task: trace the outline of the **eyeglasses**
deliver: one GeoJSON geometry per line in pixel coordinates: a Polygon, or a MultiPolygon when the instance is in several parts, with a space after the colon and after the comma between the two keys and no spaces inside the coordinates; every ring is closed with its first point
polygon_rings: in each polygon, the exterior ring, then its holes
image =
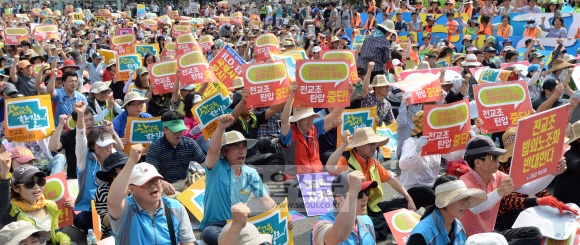
{"type": "Polygon", "coordinates": [[[370,188],[367,188],[369,189],[359,191],[357,198],[360,199],[363,197],[363,194],[367,196],[368,198],[370,195],[370,188]]]}
{"type": "Polygon", "coordinates": [[[141,186],[144,189],[148,189],[153,185],[158,185],[160,183],[161,179],[162,178],[157,178],[153,179],[141,186]]]}
{"type": "Polygon", "coordinates": [[[41,187],[45,186],[46,182],[47,181],[43,178],[37,178],[36,180],[32,179],[29,180],[23,183],[23,187],[27,189],[31,189],[35,187],[36,184],[41,187]]]}
{"type": "Polygon", "coordinates": [[[499,160],[499,156],[491,155],[488,155],[482,158],[481,159],[485,161],[488,157],[489,156],[489,158],[492,162],[493,161],[499,160]]]}
{"type": "Polygon", "coordinates": [[[128,106],[134,107],[141,106],[142,106],[144,102],[141,102],[137,103],[130,103],[126,105],[128,106]]]}

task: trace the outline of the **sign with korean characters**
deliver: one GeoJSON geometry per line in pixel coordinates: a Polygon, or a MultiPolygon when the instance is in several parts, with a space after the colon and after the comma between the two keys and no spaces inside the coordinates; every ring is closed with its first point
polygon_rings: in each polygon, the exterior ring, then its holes
{"type": "Polygon", "coordinates": [[[137,4],[136,12],[137,16],[138,17],[142,18],[145,17],[145,5],[143,4],[137,4]]]}
{"type": "Polygon", "coordinates": [[[145,16],[146,19],[155,19],[157,18],[157,14],[153,13],[146,13],[145,16]]]}
{"type": "Polygon", "coordinates": [[[508,127],[513,127],[517,126],[519,120],[530,115],[532,111],[532,107],[526,82],[524,81],[517,81],[519,82],[498,83],[475,85],[473,87],[478,114],[478,117],[483,120],[483,124],[481,128],[483,134],[487,134],[506,131],[508,127]]]}
{"type": "Polygon", "coordinates": [[[178,75],[180,80],[180,84],[184,86],[195,83],[218,82],[218,81],[214,73],[209,67],[209,65],[204,55],[199,49],[195,51],[191,51],[180,56],[177,63],[179,68],[181,71],[178,75]]]}
{"type": "Polygon", "coordinates": [[[439,76],[427,73],[412,77],[413,78],[408,78],[403,81],[397,83],[396,86],[404,92],[411,92],[411,97],[407,100],[407,104],[418,104],[423,103],[443,100],[441,82],[440,84],[439,76]]]}
{"type": "MultiPolygon", "coordinates": [[[[422,74],[432,74],[437,76],[438,78],[440,75],[440,68],[429,68],[431,69],[417,70],[406,70],[400,71],[399,76],[399,81],[401,81],[418,76],[422,74]]],[[[446,81],[450,81],[457,78],[462,78],[461,73],[461,72],[458,67],[454,66],[455,67],[446,67],[445,70],[445,79],[446,81]]]]}
{"type": "Polygon", "coordinates": [[[334,199],[332,193],[331,186],[334,176],[325,171],[321,173],[297,174],[297,178],[303,198],[304,207],[300,208],[305,209],[308,216],[318,216],[326,213],[332,209],[334,199]]]}
{"type": "Polygon", "coordinates": [[[567,104],[559,107],[555,108],[535,114],[523,119],[519,120],[516,133],[511,164],[510,175],[514,182],[514,187],[516,189],[526,183],[530,182],[557,171],[557,165],[564,153],[564,145],[569,112],[570,107],[567,104]]]}
{"type": "Polygon", "coordinates": [[[349,86],[349,65],[348,61],[312,60],[297,60],[297,82],[299,86],[293,106],[301,108],[325,108],[346,107],[350,105],[350,97],[348,92],[349,86]]]}
{"type": "Polygon", "coordinates": [[[205,175],[190,186],[180,194],[176,197],[195,217],[199,221],[203,220],[204,214],[204,200],[206,183],[205,180],[205,175]]]}
{"type": "Polygon", "coordinates": [[[238,55],[229,45],[225,45],[225,47],[219,51],[219,53],[211,60],[210,65],[218,81],[219,81],[228,88],[232,86],[233,82],[236,77],[241,77],[243,69],[242,70],[242,65],[246,64],[243,58],[238,55]]]}
{"type": "Polygon", "coordinates": [[[57,204],[58,208],[61,212],[59,219],[58,225],[61,229],[65,227],[73,225],[73,208],[65,207],[65,201],[70,198],[69,195],[68,184],[66,178],[65,171],[46,177],[46,182],[43,193],[44,197],[48,200],[54,201],[57,204]]]}
{"type": "MultiPolygon", "coordinates": [[[[252,223],[257,229],[261,234],[268,234],[272,235],[272,245],[292,245],[295,243],[293,241],[292,230],[288,229],[288,224],[290,217],[288,210],[288,203],[286,198],[283,202],[271,210],[261,214],[247,219],[247,222],[252,223]]],[[[228,223],[232,221],[229,219],[228,223]]]]}
{"type": "Polygon", "coordinates": [[[176,53],[176,43],[174,42],[167,42],[166,44],[165,42],[165,47],[163,51],[164,53],[164,57],[172,56],[175,57],[176,53]]]}
{"type": "Polygon", "coordinates": [[[152,19],[147,19],[143,20],[142,24],[145,29],[149,28],[152,32],[155,31],[157,31],[157,21],[152,19]]]}
{"type": "Polygon", "coordinates": [[[124,138],[129,140],[129,144],[126,145],[124,149],[125,153],[129,154],[130,150],[130,146],[133,144],[143,144],[146,151],[150,144],[155,141],[159,139],[163,136],[161,117],[147,118],[128,117],[126,127],[124,138]]]}
{"type": "Polygon", "coordinates": [[[34,28],[34,36],[36,40],[42,41],[42,40],[59,39],[58,28],[56,25],[39,25],[34,28]]]}
{"type": "Polygon", "coordinates": [[[116,35],[122,35],[133,34],[133,28],[117,28],[116,31],[116,35]]]}
{"type": "Polygon", "coordinates": [[[277,37],[273,34],[264,34],[257,37],[254,42],[254,50],[257,54],[256,60],[259,61],[263,61],[271,59],[270,56],[270,52],[281,52],[281,51],[277,37]]]}
{"type": "Polygon", "coordinates": [[[159,44],[157,43],[153,43],[155,44],[136,44],[135,47],[136,53],[140,54],[144,58],[146,54],[150,53],[156,56],[159,56],[159,44]]]}
{"type": "Polygon", "coordinates": [[[174,83],[176,79],[177,65],[177,60],[170,60],[168,61],[164,61],[157,63],[149,64],[147,68],[149,72],[150,80],[153,86],[152,90],[155,95],[162,94],[171,93],[173,90],[174,83]]]}
{"type": "Polygon", "coordinates": [[[117,52],[119,55],[129,53],[135,53],[135,49],[136,39],[134,34],[128,34],[124,35],[118,35],[111,38],[111,48],[112,50],[117,52]]]}
{"type": "Polygon", "coordinates": [[[175,37],[173,38],[178,37],[184,34],[191,34],[191,31],[189,26],[187,25],[174,25],[172,31],[172,36],[175,37]]]}
{"type": "Polygon", "coordinates": [[[421,216],[413,211],[406,209],[400,209],[385,213],[384,214],[385,219],[396,241],[396,244],[407,244],[409,237],[413,228],[420,222],[421,216]]]}
{"type": "Polygon", "coordinates": [[[248,97],[246,100],[246,108],[255,108],[266,107],[279,104],[286,102],[289,96],[289,90],[290,82],[284,61],[280,60],[266,63],[257,63],[247,64],[242,66],[243,70],[244,87],[248,89],[248,97]]]}
{"type": "Polygon", "coordinates": [[[481,69],[472,69],[471,71],[478,84],[482,84],[500,82],[505,82],[513,80],[511,78],[512,72],[513,71],[488,68],[482,69],[484,68],[479,68],[481,69]]]}
{"type": "Polygon", "coordinates": [[[510,66],[514,66],[520,71],[523,76],[526,76],[528,73],[528,68],[530,65],[528,61],[519,61],[521,62],[505,63],[501,64],[501,70],[506,70],[504,69],[510,66]]]}
{"type": "Polygon", "coordinates": [[[82,21],[84,19],[84,15],[81,13],[72,13],[68,14],[70,15],[72,20],[75,21],[82,21]]]}
{"type": "Polygon", "coordinates": [[[451,56],[447,56],[446,58],[443,58],[435,62],[435,68],[440,68],[447,67],[451,66],[451,56]]]}
{"type": "Polygon", "coordinates": [[[276,61],[280,60],[285,62],[285,64],[289,78],[293,81],[297,80],[296,79],[296,62],[293,56],[284,54],[280,54],[272,52],[270,54],[272,60],[276,61]]]}
{"type": "Polygon", "coordinates": [[[307,57],[305,50],[301,48],[295,48],[293,49],[287,50],[283,52],[283,53],[287,55],[292,55],[290,56],[294,57],[294,60],[303,60],[308,59],[308,55],[307,57]]]}
{"type": "Polygon", "coordinates": [[[227,16],[220,16],[219,19],[219,24],[221,25],[230,24],[231,22],[231,17],[227,16]]]}
{"type": "Polygon", "coordinates": [[[97,15],[100,16],[111,16],[111,13],[109,9],[98,9],[97,15]]]}
{"type": "Polygon", "coordinates": [[[355,51],[349,50],[324,50],[326,51],[321,51],[321,59],[326,60],[346,60],[350,61],[349,66],[349,79],[350,83],[354,84],[358,83],[358,77],[356,60],[355,51]]]}
{"type": "Polygon", "coordinates": [[[175,20],[179,20],[180,18],[179,12],[177,11],[169,11],[167,16],[171,19],[175,20]]]}
{"type": "Polygon", "coordinates": [[[470,137],[469,131],[471,130],[469,112],[469,99],[465,99],[451,104],[437,105],[424,105],[423,124],[423,136],[429,136],[429,143],[423,147],[421,154],[422,156],[440,154],[445,154],[462,149],[464,149],[470,137]]]}
{"type": "Polygon", "coordinates": [[[212,36],[208,35],[204,35],[199,39],[199,43],[201,47],[203,52],[206,53],[210,51],[211,51],[211,46],[214,44],[212,36]]]}
{"type": "Polygon", "coordinates": [[[25,28],[9,27],[4,29],[4,37],[5,45],[20,45],[21,42],[27,40],[25,41],[30,41],[30,37],[29,34],[28,29],[25,28]]]}
{"type": "Polygon", "coordinates": [[[376,130],[376,134],[380,136],[384,136],[389,137],[389,140],[387,144],[383,146],[379,146],[383,155],[384,158],[391,158],[391,154],[396,154],[396,150],[398,145],[398,141],[397,128],[398,126],[396,122],[392,123],[387,126],[383,125],[377,127],[376,130]]]}
{"type": "Polygon", "coordinates": [[[69,13],[74,12],[74,6],[72,5],[66,5],[65,7],[65,11],[69,13]]]}
{"type": "Polygon", "coordinates": [[[212,134],[216,129],[218,125],[217,119],[220,115],[225,114],[229,114],[233,111],[229,107],[232,102],[227,89],[224,89],[204,99],[193,107],[192,111],[196,120],[203,128],[202,133],[205,139],[210,139],[212,134]]]}
{"type": "Polygon", "coordinates": [[[128,53],[126,54],[119,54],[116,59],[116,67],[119,81],[126,81],[129,79],[130,73],[131,71],[135,71],[138,67],[142,66],[142,60],[141,55],[134,53],[128,53]]]}
{"type": "Polygon", "coordinates": [[[185,34],[178,36],[176,42],[176,49],[175,51],[178,56],[182,54],[184,54],[188,53],[192,51],[200,51],[202,50],[195,38],[192,34],[185,34]]]}
{"type": "Polygon", "coordinates": [[[368,107],[355,109],[345,109],[342,114],[341,117],[342,122],[338,125],[337,132],[337,149],[342,143],[342,137],[341,135],[343,131],[348,130],[352,135],[357,128],[370,127],[374,130],[376,129],[376,106],[372,107],[368,107]]]}
{"type": "Polygon", "coordinates": [[[5,119],[4,126],[6,136],[17,142],[30,142],[44,139],[50,136],[55,127],[54,122],[50,95],[40,95],[36,96],[30,96],[5,100],[5,119]]]}

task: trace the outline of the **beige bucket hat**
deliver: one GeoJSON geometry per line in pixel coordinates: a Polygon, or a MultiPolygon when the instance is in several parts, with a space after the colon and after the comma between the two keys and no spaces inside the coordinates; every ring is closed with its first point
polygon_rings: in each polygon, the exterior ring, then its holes
{"type": "Polygon", "coordinates": [[[507,162],[513,155],[514,145],[517,129],[516,127],[509,127],[504,133],[502,136],[503,146],[504,144],[503,150],[504,148],[507,152],[504,154],[499,156],[499,161],[503,163],[507,162]]]}
{"type": "Polygon", "coordinates": [[[249,149],[253,147],[257,142],[257,140],[255,139],[246,139],[240,132],[233,130],[232,131],[226,132],[222,137],[222,147],[226,145],[227,145],[244,141],[246,141],[247,145],[247,149],[249,149]]]}
{"type": "Polygon", "coordinates": [[[565,144],[570,144],[575,141],[579,139],[580,139],[580,121],[576,121],[578,122],[573,123],[571,127],[570,126],[569,138],[566,138],[565,140],[565,144]]]}
{"type": "Polygon", "coordinates": [[[289,119],[291,123],[299,121],[299,120],[307,118],[313,116],[316,118],[320,117],[320,115],[314,112],[313,108],[296,108],[293,110],[293,114],[289,119]]]}
{"type": "Polygon", "coordinates": [[[371,82],[370,87],[375,87],[390,86],[394,86],[395,84],[388,81],[387,77],[384,75],[376,75],[373,79],[372,84],[371,82]]]}
{"type": "Polygon", "coordinates": [[[369,144],[377,143],[380,146],[387,144],[390,139],[389,138],[385,136],[381,136],[377,135],[373,128],[369,127],[365,127],[361,128],[357,128],[354,132],[353,138],[352,139],[347,147],[348,148],[352,148],[362,146],[369,144]]]}
{"type": "Polygon", "coordinates": [[[487,194],[483,190],[472,188],[473,189],[468,189],[465,184],[462,180],[455,180],[439,185],[435,188],[435,196],[436,194],[435,205],[439,208],[443,208],[451,204],[461,200],[468,197],[468,208],[472,208],[487,200],[487,194]]]}

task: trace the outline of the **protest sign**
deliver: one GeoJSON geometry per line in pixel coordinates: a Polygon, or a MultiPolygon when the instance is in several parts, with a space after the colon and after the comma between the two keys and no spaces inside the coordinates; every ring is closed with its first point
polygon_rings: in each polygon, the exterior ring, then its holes
{"type": "Polygon", "coordinates": [[[176,197],[195,217],[199,221],[203,220],[204,212],[204,200],[206,183],[205,180],[205,176],[198,180],[182,192],[176,197]]]}
{"type": "Polygon", "coordinates": [[[228,44],[212,59],[213,60],[209,63],[218,81],[219,81],[228,88],[232,86],[234,79],[242,76],[242,65],[246,64],[243,58],[238,55],[228,44]]]}
{"type": "Polygon", "coordinates": [[[177,66],[177,60],[170,60],[168,61],[164,61],[157,63],[153,63],[148,65],[148,70],[151,82],[153,86],[152,90],[155,95],[162,94],[171,93],[173,90],[174,82],[176,78],[177,66]]]}
{"type": "Polygon", "coordinates": [[[152,19],[146,19],[144,20],[143,20],[142,24],[145,29],[149,28],[152,32],[157,31],[157,21],[152,19]]]}
{"type": "Polygon", "coordinates": [[[78,181],[77,179],[67,179],[66,181],[68,186],[68,190],[69,198],[72,199],[76,199],[78,195],[79,190],[78,181]]]}
{"type": "Polygon", "coordinates": [[[482,130],[482,134],[487,134],[506,131],[508,127],[516,127],[520,118],[524,118],[530,115],[532,111],[532,107],[527,86],[526,81],[517,81],[519,82],[499,83],[485,84],[473,86],[474,93],[477,105],[478,117],[483,120],[482,130]]]}
{"type": "Polygon", "coordinates": [[[293,59],[295,60],[303,60],[308,59],[308,57],[305,50],[301,48],[295,48],[293,49],[287,50],[283,52],[283,54],[290,55],[295,58],[293,59]]]}
{"type": "Polygon", "coordinates": [[[266,107],[279,104],[286,102],[289,96],[289,89],[290,83],[284,60],[265,63],[255,63],[243,65],[242,66],[243,71],[244,87],[248,89],[248,96],[246,100],[246,108],[255,108],[266,107]]]}
{"type": "Polygon", "coordinates": [[[339,148],[342,143],[342,137],[341,135],[343,131],[348,130],[352,135],[357,128],[372,127],[374,131],[376,128],[376,123],[375,121],[377,117],[376,112],[376,106],[369,107],[354,109],[345,109],[341,115],[342,122],[338,125],[337,130],[337,142],[336,147],[339,148]]]}
{"type": "Polygon", "coordinates": [[[163,137],[164,135],[162,130],[162,126],[161,117],[148,118],[144,118],[128,117],[127,120],[125,133],[124,138],[130,142],[124,148],[125,153],[130,154],[130,146],[134,144],[142,144],[145,148],[145,152],[151,143],[163,137]]]}
{"type": "Polygon", "coordinates": [[[66,12],[70,13],[74,11],[74,6],[72,5],[66,5],[65,8],[65,12],[66,12]]]}
{"type": "Polygon", "coordinates": [[[37,96],[31,96],[9,99],[5,101],[5,122],[4,120],[5,135],[12,140],[18,142],[28,142],[37,141],[49,137],[54,129],[55,128],[50,95],[39,95],[37,96]]]}
{"type": "Polygon", "coordinates": [[[145,17],[145,5],[143,4],[137,4],[136,11],[137,17],[141,18],[145,17]]]}
{"type": "MultiPolygon", "coordinates": [[[[184,34],[191,34],[191,31],[189,26],[187,25],[174,25],[172,29],[172,36],[175,38],[180,36],[184,34]]],[[[179,45],[179,42],[178,43],[179,45]]]]}
{"type": "Polygon", "coordinates": [[[195,83],[218,82],[217,78],[213,72],[209,67],[209,65],[206,59],[200,49],[195,51],[191,51],[180,56],[177,63],[180,70],[182,70],[178,74],[180,80],[180,84],[184,86],[195,83]]]}
{"type": "Polygon", "coordinates": [[[331,186],[334,176],[325,171],[321,173],[297,174],[297,179],[299,183],[306,211],[308,216],[316,216],[325,214],[332,209],[334,200],[331,188],[331,186]]]}
{"type": "Polygon", "coordinates": [[[43,192],[44,197],[48,200],[54,201],[57,205],[59,210],[62,212],[59,218],[58,224],[61,229],[65,227],[73,225],[73,208],[65,207],[65,201],[70,198],[66,178],[65,172],[61,172],[56,174],[46,177],[46,183],[43,192]]]}
{"type": "Polygon", "coordinates": [[[131,71],[135,71],[138,67],[142,66],[142,60],[141,55],[134,53],[128,53],[124,54],[119,54],[116,59],[116,66],[118,77],[118,81],[126,81],[129,79],[130,73],[131,71]]]}
{"type": "Polygon", "coordinates": [[[203,52],[206,53],[210,51],[211,51],[211,46],[214,44],[212,36],[208,35],[204,35],[199,39],[199,43],[201,47],[203,52]]]}
{"type": "Polygon", "coordinates": [[[272,60],[276,61],[277,60],[283,60],[285,63],[286,68],[288,75],[288,77],[293,81],[297,80],[296,79],[296,62],[292,55],[280,54],[271,52],[270,55],[272,59],[272,60]]]}
{"type": "Polygon", "coordinates": [[[254,42],[254,50],[257,54],[256,60],[259,61],[263,61],[271,59],[270,56],[270,52],[281,52],[280,46],[277,37],[273,34],[264,34],[257,37],[254,42]]]}
{"type": "Polygon", "coordinates": [[[203,128],[202,133],[205,139],[209,139],[217,127],[218,123],[217,119],[220,115],[224,114],[228,114],[232,112],[232,109],[229,108],[232,102],[229,91],[224,89],[204,99],[193,107],[192,111],[196,120],[203,128]]]}
{"type": "Polygon", "coordinates": [[[563,240],[558,240],[546,237],[543,238],[541,245],[576,245],[580,244],[580,226],[577,222],[575,225],[575,229],[572,233],[567,239],[563,240]]]}
{"type": "Polygon", "coordinates": [[[559,107],[544,111],[519,120],[517,128],[518,128],[513,146],[513,154],[511,162],[510,175],[514,183],[514,188],[518,188],[524,184],[530,182],[557,171],[557,165],[563,155],[564,151],[563,145],[567,127],[570,105],[564,105],[559,107]]]}
{"type": "Polygon", "coordinates": [[[575,64],[574,67],[575,69],[573,71],[571,76],[574,83],[576,87],[576,88],[580,88],[580,69],[577,68],[580,64],[575,64]]]}
{"type": "Polygon", "coordinates": [[[4,39],[5,45],[20,45],[22,41],[30,41],[30,38],[28,30],[26,28],[8,27],[4,29],[4,39]]]}
{"type": "Polygon", "coordinates": [[[28,16],[29,15],[23,14],[17,14],[15,15],[18,20],[18,21],[23,22],[29,22],[30,20],[28,16]]]}
{"type": "Polygon", "coordinates": [[[465,99],[451,104],[437,105],[424,105],[423,134],[425,136],[429,136],[429,143],[423,147],[421,154],[422,156],[440,154],[445,154],[462,149],[464,149],[470,137],[469,131],[471,131],[469,113],[469,100],[465,99]]]}
{"type": "Polygon", "coordinates": [[[177,56],[188,53],[192,51],[200,51],[202,50],[195,38],[192,34],[185,34],[178,36],[176,42],[176,49],[175,51],[177,56]]]}
{"type": "Polygon", "coordinates": [[[55,25],[39,25],[34,28],[34,37],[39,41],[54,39],[56,40],[60,39],[58,29],[59,28],[55,25]]]}
{"type": "Polygon", "coordinates": [[[384,158],[392,158],[391,156],[392,154],[396,154],[396,151],[398,144],[397,128],[398,126],[396,122],[392,123],[387,126],[383,125],[377,127],[376,130],[376,134],[380,136],[384,136],[389,137],[389,140],[387,144],[383,146],[380,146],[384,158]]]}
{"type": "Polygon", "coordinates": [[[474,77],[478,83],[479,84],[493,83],[500,82],[505,82],[513,80],[512,71],[507,70],[493,69],[490,68],[480,69],[476,68],[474,73],[472,69],[472,74],[474,74],[474,77]]]}
{"type": "Polygon", "coordinates": [[[420,222],[421,216],[413,211],[406,209],[400,209],[385,213],[384,214],[385,219],[396,241],[396,244],[407,244],[408,239],[411,232],[416,225],[420,222]]]}
{"type": "Polygon", "coordinates": [[[358,83],[358,78],[356,58],[355,51],[349,50],[325,50],[320,53],[321,59],[326,60],[346,60],[350,61],[349,66],[349,79],[350,83],[354,84],[358,83]]]}
{"type": "Polygon", "coordinates": [[[229,16],[225,16],[221,15],[223,16],[219,16],[219,24],[221,25],[230,24],[231,22],[231,18],[229,16]]]}
{"type": "Polygon", "coordinates": [[[451,56],[447,56],[447,57],[441,59],[435,62],[435,68],[440,68],[447,67],[451,66],[451,56]]]}
{"type": "MultiPolygon", "coordinates": [[[[117,53],[114,51],[107,50],[103,49],[98,49],[97,52],[103,56],[103,60],[106,64],[107,63],[112,59],[116,59],[117,53]]],[[[122,80],[117,80],[120,81],[122,80]]]]}
{"type": "Polygon", "coordinates": [[[133,29],[131,28],[117,28],[116,31],[116,35],[124,35],[133,34],[133,29]]]}
{"type": "Polygon", "coordinates": [[[169,11],[167,16],[172,19],[175,20],[179,20],[180,18],[180,16],[178,11],[169,11]]]}
{"type": "Polygon", "coordinates": [[[156,56],[160,55],[159,54],[159,44],[157,43],[153,43],[155,44],[137,44],[135,45],[136,53],[140,54],[143,57],[147,56],[145,55],[149,53],[150,53],[156,56]]]}
{"type": "Polygon", "coordinates": [[[96,209],[95,202],[95,200],[91,200],[91,209],[92,225],[93,231],[95,235],[97,241],[101,240],[102,235],[101,224],[101,220],[96,209]]]}
{"type": "Polygon", "coordinates": [[[443,100],[441,83],[438,76],[431,74],[423,74],[410,78],[408,78],[403,81],[396,83],[396,86],[401,89],[403,93],[407,92],[411,92],[411,97],[407,100],[407,104],[417,104],[429,102],[439,101],[443,100]]]}
{"type": "MultiPolygon", "coordinates": [[[[37,77],[38,74],[41,70],[43,65],[46,65],[48,67],[50,66],[46,64],[34,64],[33,66],[32,64],[33,73],[33,77],[37,77]]],[[[47,72],[50,73],[50,72],[51,71],[47,72]]]]}
{"type": "MultiPolygon", "coordinates": [[[[440,75],[440,68],[429,68],[431,69],[417,70],[404,70],[399,73],[400,79],[399,81],[403,81],[420,75],[423,74],[432,74],[437,76],[438,78],[440,75]]],[[[446,67],[445,70],[445,79],[446,81],[450,81],[457,78],[462,78],[461,73],[461,72],[458,67],[446,67]]]]}
{"type": "Polygon", "coordinates": [[[118,35],[111,38],[111,49],[112,51],[116,51],[118,54],[135,53],[135,49],[136,39],[134,34],[127,34],[125,35],[118,35]]]}
{"type": "MultiPolygon", "coordinates": [[[[247,219],[247,222],[252,223],[257,229],[261,234],[268,234],[272,235],[273,240],[272,244],[281,245],[292,245],[295,243],[293,241],[292,230],[288,229],[288,224],[290,216],[288,210],[288,203],[286,198],[284,201],[274,208],[266,212],[256,216],[247,219]]],[[[227,221],[231,223],[231,220],[227,221]]]]}
{"type": "Polygon", "coordinates": [[[84,17],[85,16],[81,13],[71,13],[69,14],[72,20],[75,21],[83,21],[84,17]]]}
{"type": "Polygon", "coordinates": [[[326,108],[345,107],[350,105],[350,97],[348,92],[349,86],[349,65],[348,61],[312,60],[299,60],[297,63],[297,82],[299,86],[293,106],[301,108],[307,107],[318,108],[326,108]]]}
{"type": "Polygon", "coordinates": [[[528,61],[521,61],[521,62],[503,63],[501,65],[501,70],[505,70],[507,67],[514,66],[518,69],[520,70],[522,75],[525,76],[528,74],[528,69],[529,65],[530,65],[528,61]]]}
{"type": "Polygon", "coordinates": [[[175,57],[176,53],[176,46],[177,46],[175,42],[167,42],[166,44],[165,42],[165,47],[163,51],[164,53],[164,57],[168,57],[171,56],[175,57]]]}

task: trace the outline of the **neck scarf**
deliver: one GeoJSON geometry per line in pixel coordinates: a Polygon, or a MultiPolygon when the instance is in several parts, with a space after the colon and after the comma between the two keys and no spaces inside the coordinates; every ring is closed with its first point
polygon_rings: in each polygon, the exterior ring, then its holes
{"type": "Polygon", "coordinates": [[[385,34],[381,31],[382,30],[376,29],[373,35],[373,37],[378,38],[385,38],[385,34]]]}
{"type": "Polygon", "coordinates": [[[45,195],[41,195],[40,199],[33,205],[31,205],[22,199],[13,198],[11,201],[12,205],[14,205],[21,209],[22,211],[26,212],[30,212],[34,211],[39,210],[45,207],[46,203],[44,196],[45,195]]]}
{"type": "Polygon", "coordinates": [[[509,36],[509,31],[511,27],[509,24],[508,24],[504,26],[504,24],[501,24],[499,27],[497,32],[498,36],[503,36],[504,38],[508,38],[509,36]]]}

